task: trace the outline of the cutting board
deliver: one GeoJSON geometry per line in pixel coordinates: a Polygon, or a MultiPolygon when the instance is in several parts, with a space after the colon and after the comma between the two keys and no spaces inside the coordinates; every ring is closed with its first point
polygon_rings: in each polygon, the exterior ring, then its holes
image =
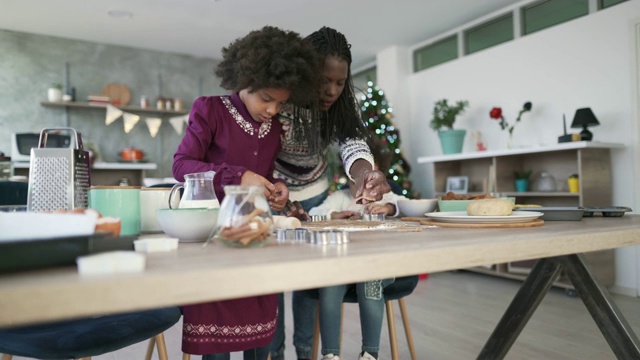
{"type": "Polygon", "coordinates": [[[506,223],[451,223],[435,221],[430,219],[425,218],[419,221],[422,225],[435,226],[446,228],[521,228],[542,226],[544,223],[544,221],[540,219],[536,219],[531,221],[526,222],[506,223]]]}
{"type": "Polygon", "coordinates": [[[128,105],[131,99],[131,94],[129,89],[126,85],[122,84],[112,83],[108,83],[103,89],[103,94],[111,99],[111,104],[118,106],[123,106],[128,105]]]}

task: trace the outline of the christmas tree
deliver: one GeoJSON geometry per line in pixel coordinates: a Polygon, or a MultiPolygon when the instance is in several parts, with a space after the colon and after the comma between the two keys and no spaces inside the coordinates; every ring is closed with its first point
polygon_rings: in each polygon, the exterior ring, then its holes
{"type": "Polygon", "coordinates": [[[409,198],[418,198],[419,194],[413,189],[411,181],[409,180],[410,166],[402,154],[399,131],[394,126],[391,120],[393,119],[393,111],[392,106],[385,98],[384,93],[378,86],[374,86],[373,81],[368,81],[367,93],[361,97],[361,116],[366,125],[369,130],[369,137],[368,142],[379,170],[386,174],[386,176],[395,193],[400,193],[409,198]]]}

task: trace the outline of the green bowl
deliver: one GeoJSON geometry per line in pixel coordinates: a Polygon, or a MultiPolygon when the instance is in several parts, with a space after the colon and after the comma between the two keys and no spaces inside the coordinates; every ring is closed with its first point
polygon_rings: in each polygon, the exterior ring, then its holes
{"type": "Polygon", "coordinates": [[[472,200],[438,200],[438,207],[440,212],[458,212],[467,210],[467,206],[472,200]]]}
{"type": "MultiPolygon", "coordinates": [[[[438,200],[438,207],[440,212],[467,211],[467,206],[472,200],[438,200]]],[[[515,207],[515,197],[502,197],[499,199],[503,199],[511,201],[515,207]]]]}

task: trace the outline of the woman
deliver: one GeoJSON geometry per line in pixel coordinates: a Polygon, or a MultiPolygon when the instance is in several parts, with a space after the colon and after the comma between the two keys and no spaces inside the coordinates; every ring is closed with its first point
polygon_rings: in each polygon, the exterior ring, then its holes
{"type": "MultiPolygon", "coordinates": [[[[390,189],[383,173],[374,170],[373,156],[366,142],[367,130],[360,117],[352,83],[350,67],[352,62],[350,46],[343,34],[331,28],[323,27],[306,38],[322,58],[324,83],[320,95],[321,121],[311,121],[297,118],[286,112],[281,113],[280,119],[284,130],[281,139],[282,149],[276,160],[276,177],[284,180],[289,188],[289,198],[294,204],[284,212],[289,216],[307,217],[306,211],[321,204],[328,196],[329,184],[326,155],[330,146],[337,142],[346,174],[354,181],[357,189],[356,197],[364,204],[380,200],[390,189]]],[[[315,301],[303,296],[301,292],[294,292],[292,303],[294,319],[294,343],[298,359],[310,359],[315,309],[315,301]]],[[[271,359],[276,360],[284,359],[284,298],[281,293],[279,300],[278,329],[271,345],[271,359]]]]}

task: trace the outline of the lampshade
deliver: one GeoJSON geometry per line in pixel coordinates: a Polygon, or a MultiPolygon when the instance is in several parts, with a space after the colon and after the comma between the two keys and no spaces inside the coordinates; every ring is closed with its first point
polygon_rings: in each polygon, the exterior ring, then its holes
{"type": "Polygon", "coordinates": [[[582,108],[577,110],[574,116],[571,128],[582,128],[581,136],[582,140],[592,140],[593,134],[586,128],[599,125],[599,122],[590,108],[582,108]]]}

